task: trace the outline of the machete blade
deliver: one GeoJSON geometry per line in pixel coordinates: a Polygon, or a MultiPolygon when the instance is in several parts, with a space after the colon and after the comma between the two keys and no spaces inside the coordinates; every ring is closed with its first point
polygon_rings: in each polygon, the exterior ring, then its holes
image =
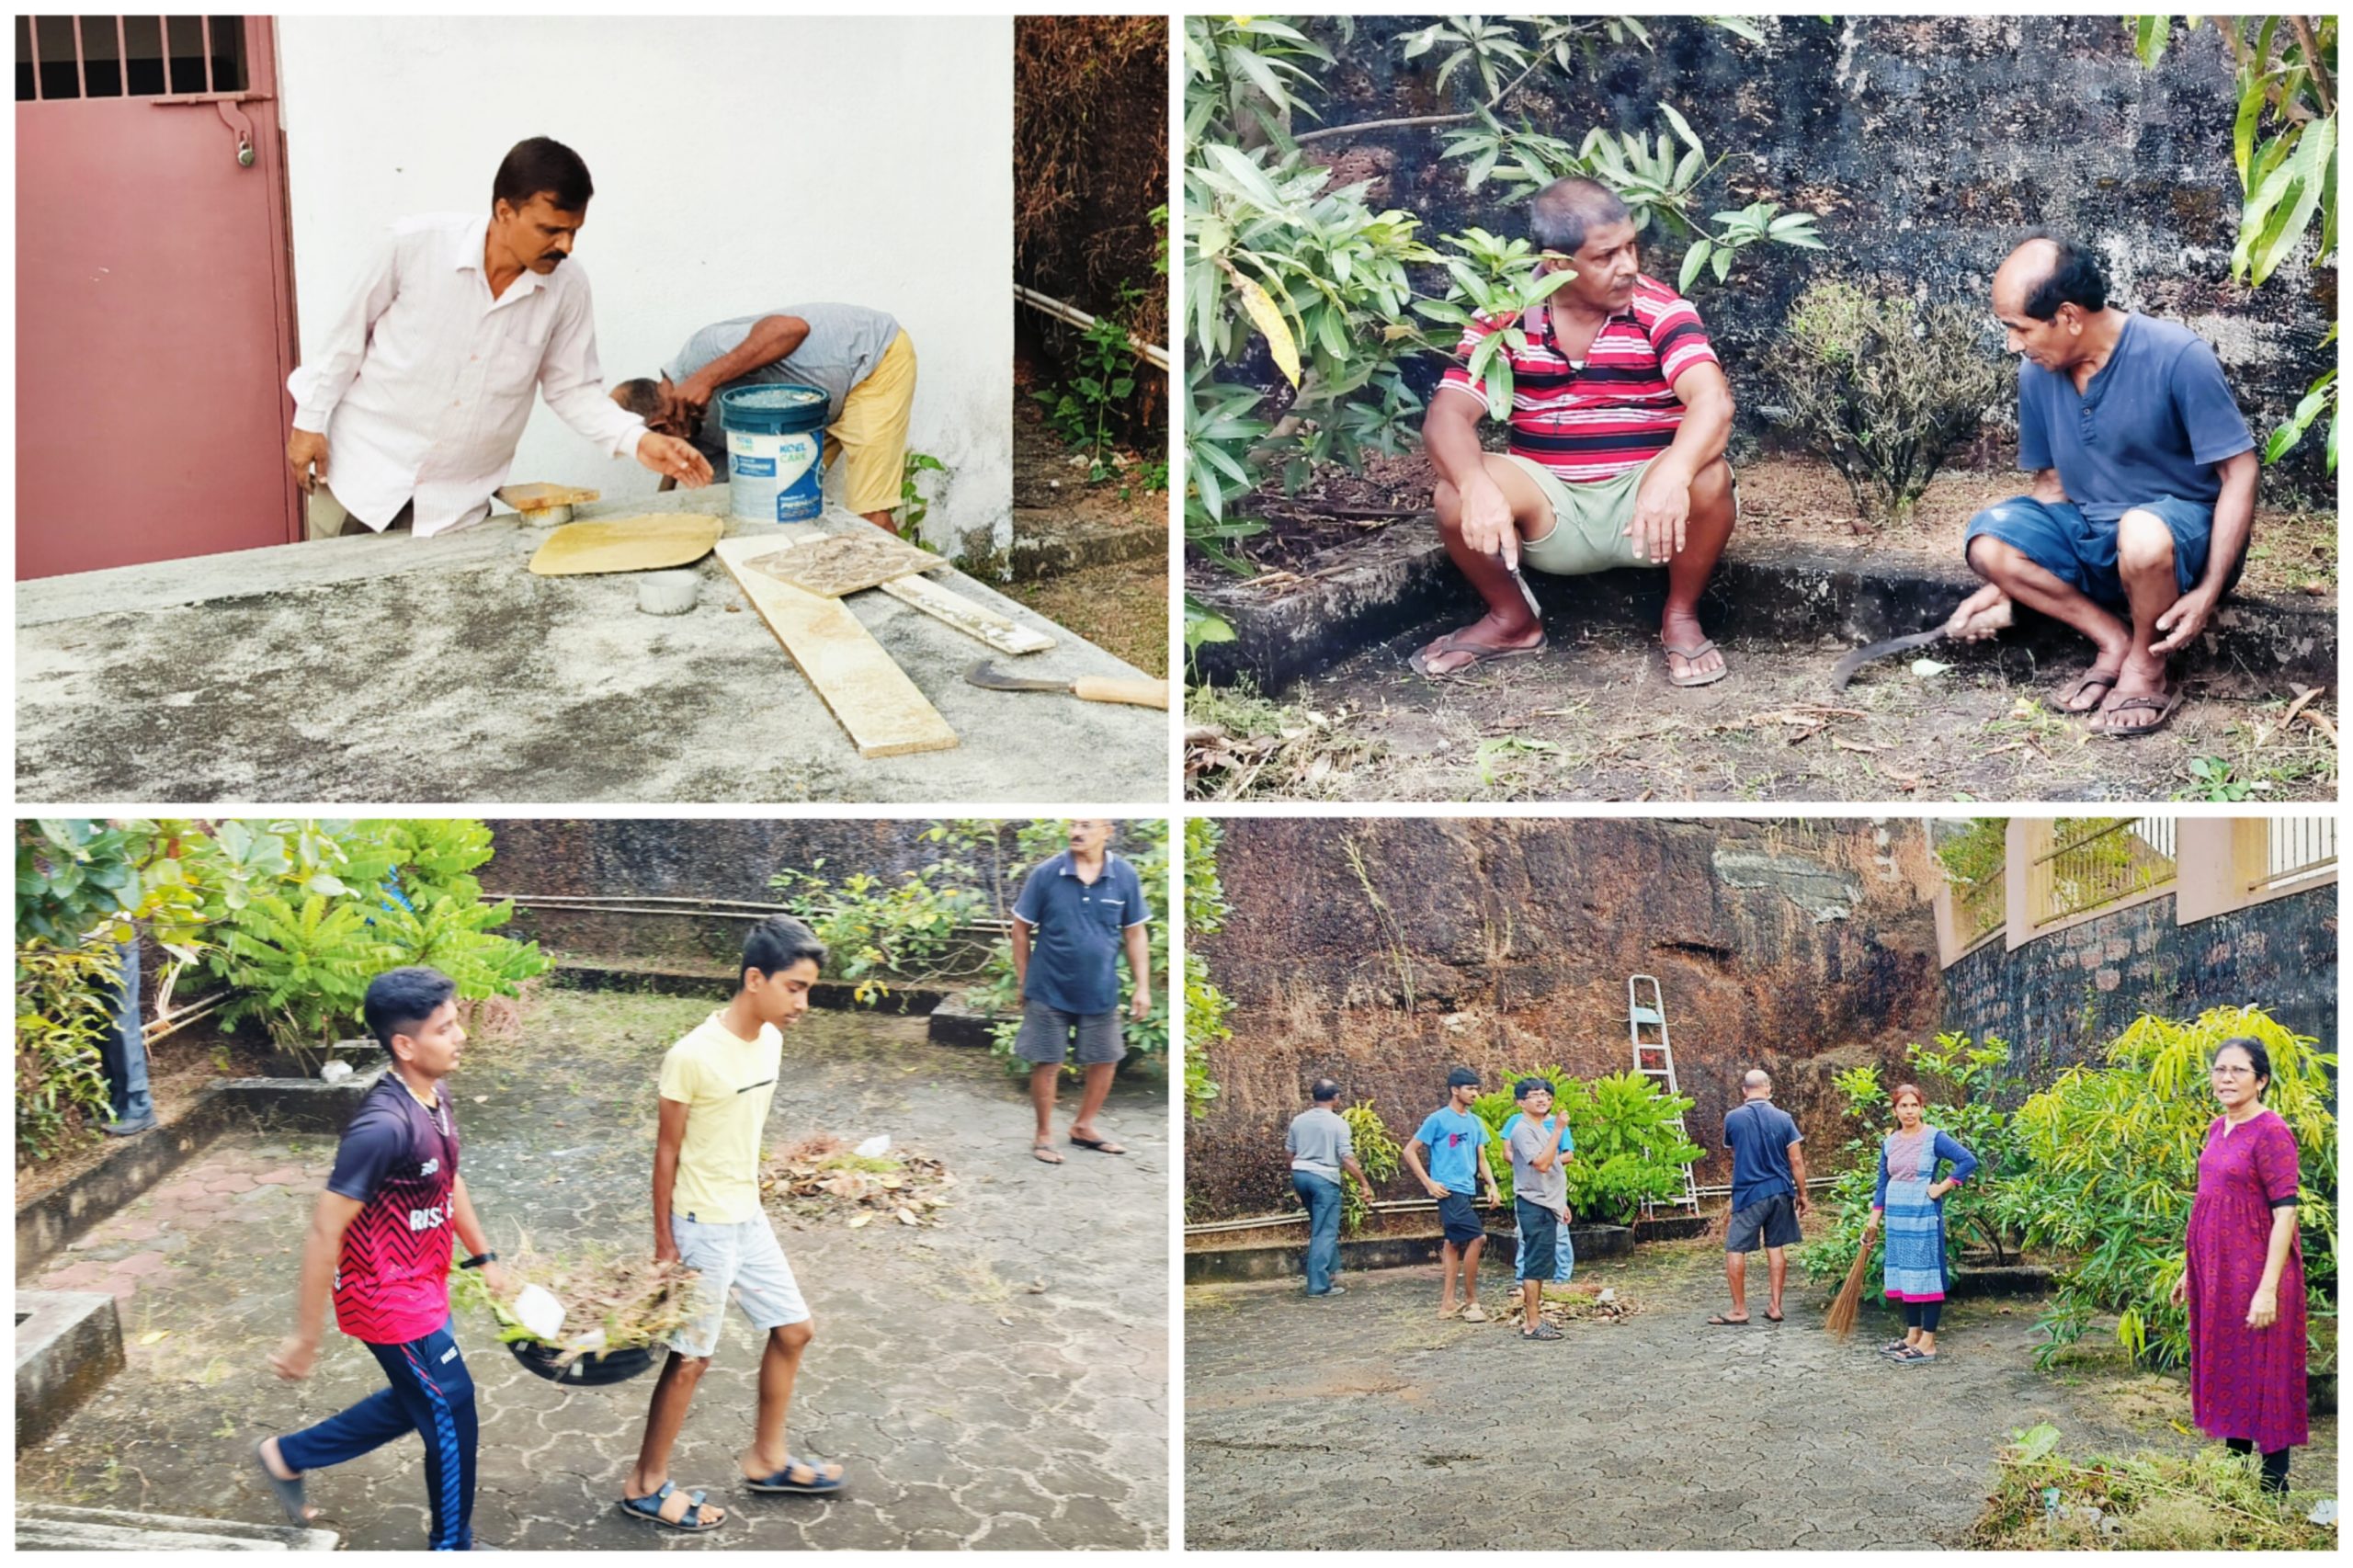
{"type": "Polygon", "coordinates": [[[1925,631],[1900,637],[1870,645],[1848,653],[1836,663],[1832,673],[1833,689],[1843,690],[1863,665],[1883,657],[1921,648],[1939,641],[1947,635],[1947,627],[1939,626],[1925,631]]]}

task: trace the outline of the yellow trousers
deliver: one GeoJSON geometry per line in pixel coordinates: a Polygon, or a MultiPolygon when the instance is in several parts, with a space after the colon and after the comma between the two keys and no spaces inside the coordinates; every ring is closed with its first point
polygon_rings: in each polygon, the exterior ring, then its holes
{"type": "Polygon", "coordinates": [[[899,330],[870,376],[848,391],[835,421],[827,429],[822,460],[830,468],[838,454],[845,459],[842,497],[848,509],[861,514],[895,509],[900,504],[910,414],[916,383],[917,358],[906,332],[899,330]]]}

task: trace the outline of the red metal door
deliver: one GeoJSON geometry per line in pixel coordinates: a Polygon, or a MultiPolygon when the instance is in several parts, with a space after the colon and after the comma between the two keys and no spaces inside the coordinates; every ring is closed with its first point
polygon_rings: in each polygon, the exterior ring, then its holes
{"type": "Polygon", "coordinates": [[[300,538],[296,492],[281,455],[292,410],[284,392],[294,340],[272,23],[261,17],[17,17],[17,577],[26,578],[285,542],[300,538]]]}

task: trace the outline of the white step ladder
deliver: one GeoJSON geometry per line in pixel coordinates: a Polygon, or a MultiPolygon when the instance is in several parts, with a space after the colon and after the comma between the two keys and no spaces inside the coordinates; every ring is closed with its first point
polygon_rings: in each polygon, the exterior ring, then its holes
{"type": "MultiPolygon", "coordinates": [[[[1660,982],[1654,976],[1638,974],[1628,977],[1628,1019],[1634,1070],[1662,1087],[1668,1096],[1679,1094],[1660,982]]],[[[1698,1196],[1692,1165],[1683,1166],[1683,1196],[1678,1206],[1686,1214],[1698,1214],[1698,1196]]],[[[1683,1118],[1677,1114],[1671,1125],[1687,1142],[1690,1141],[1683,1118]]],[[[1642,1207],[1644,1217],[1653,1217],[1659,1205],[1646,1199],[1642,1207]]]]}

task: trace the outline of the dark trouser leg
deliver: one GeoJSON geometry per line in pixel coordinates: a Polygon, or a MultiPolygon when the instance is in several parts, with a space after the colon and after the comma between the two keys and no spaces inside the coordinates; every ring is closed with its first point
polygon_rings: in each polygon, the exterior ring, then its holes
{"type": "Polygon", "coordinates": [[[431,1335],[404,1344],[369,1346],[388,1377],[389,1390],[313,1429],[281,1441],[280,1452],[289,1464],[302,1470],[311,1462],[335,1463],[366,1451],[411,1428],[424,1439],[426,1478],[430,1516],[428,1549],[438,1551],[470,1550],[478,1427],[472,1381],[447,1324],[431,1335]],[[398,1415],[398,1426],[380,1402],[388,1399],[398,1415]]]}
{"type": "MultiPolygon", "coordinates": [[[[2281,1493],[2285,1492],[2291,1449],[2286,1447],[2266,1453],[2261,1458],[2261,1486],[2266,1492],[2281,1493]]],[[[2252,1456],[2255,1450],[2253,1441],[2245,1438],[2226,1438],[2226,1448],[2234,1454],[2252,1456]]]]}
{"type": "Polygon", "coordinates": [[[1904,1321],[1907,1328],[1915,1329],[1923,1326],[1922,1321],[1921,1303],[1906,1301],[1902,1303],[1904,1321]]]}
{"type": "Polygon", "coordinates": [[[1917,1303],[1919,1326],[1927,1333],[1933,1334],[1937,1332],[1939,1324],[1943,1302],[1938,1301],[1917,1303]]]}
{"type": "Polygon", "coordinates": [[[114,988],[113,1025],[101,1040],[102,1069],[108,1085],[113,1119],[105,1131],[118,1135],[143,1131],[156,1124],[149,1087],[148,1064],[141,1017],[142,959],[137,937],[118,946],[120,961],[119,977],[114,988]]]}
{"type": "Polygon", "coordinates": [[[1311,1295],[1321,1295],[1330,1289],[1338,1262],[1338,1237],[1342,1208],[1342,1190],[1338,1185],[1309,1171],[1293,1172],[1293,1186],[1308,1210],[1310,1237],[1305,1257],[1306,1290],[1311,1295]]]}

